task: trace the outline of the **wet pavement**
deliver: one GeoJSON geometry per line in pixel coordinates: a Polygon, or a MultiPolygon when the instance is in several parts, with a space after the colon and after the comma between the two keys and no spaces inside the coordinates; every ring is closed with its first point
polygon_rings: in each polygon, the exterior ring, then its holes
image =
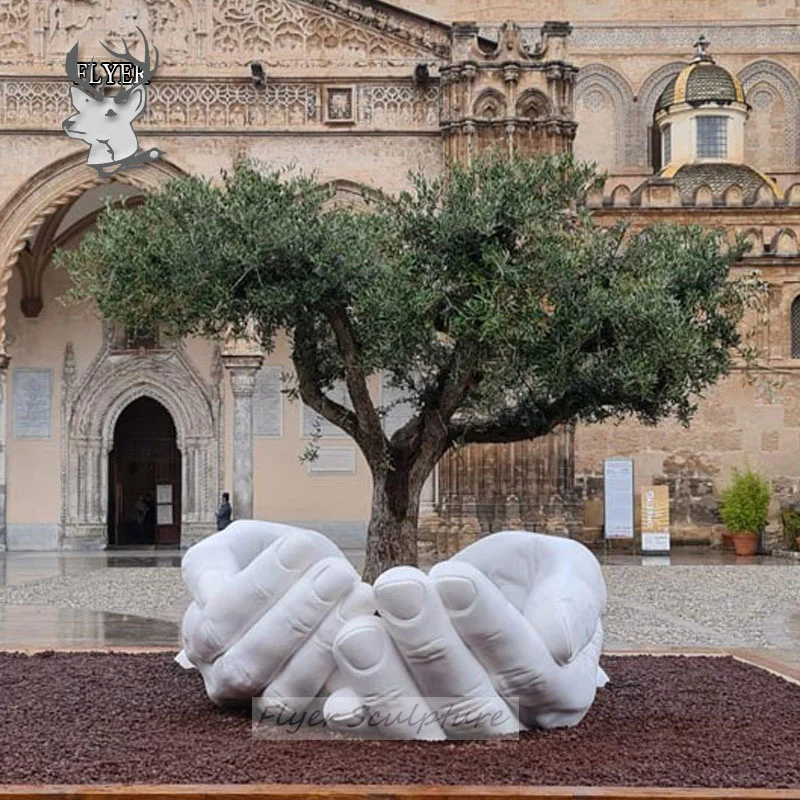
{"type": "Polygon", "coordinates": [[[68,575],[74,575],[95,570],[128,567],[179,567],[182,553],[178,550],[157,550],[147,548],[141,549],[76,552],[72,551],[38,551],[0,552],[0,587],[18,585],[68,575]]]}
{"type": "MultiPolygon", "coordinates": [[[[742,559],[720,549],[676,548],[668,559],[629,553],[597,551],[608,585],[609,607],[606,619],[606,650],[747,647],[781,651],[800,662],[800,560],[762,556],[742,559]]],[[[178,647],[180,619],[188,602],[180,577],[181,551],[142,549],[81,552],[0,552],[0,649],[81,649],[178,647]]]]}
{"type": "MultiPolygon", "coordinates": [[[[123,614],[91,609],[45,605],[4,603],[0,594],[0,650],[139,648],[177,647],[179,639],[179,626],[177,622],[130,614],[123,614]]],[[[175,550],[156,550],[148,549],[80,552],[0,552],[0,588],[50,583],[58,579],[83,576],[118,569],[179,568],[182,552],[175,550]]]]}
{"type": "Polygon", "coordinates": [[[69,650],[100,649],[177,648],[179,637],[179,627],[177,623],[137,616],[80,609],[29,605],[0,605],[0,650],[69,650]]]}

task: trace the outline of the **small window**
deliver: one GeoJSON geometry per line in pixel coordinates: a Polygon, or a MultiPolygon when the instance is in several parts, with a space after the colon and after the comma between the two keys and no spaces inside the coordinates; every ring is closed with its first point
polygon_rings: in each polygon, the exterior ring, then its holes
{"type": "Polygon", "coordinates": [[[701,116],[696,119],[697,158],[727,158],[727,117],[721,116],[701,116]]]}
{"type": "Polygon", "coordinates": [[[111,350],[123,352],[143,349],[148,350],[161,348],[160,337],[158,329],[145,329],[137,330],[125,327],[121,322],[107,322],[107,341],[111,350]]]}
{"type": "Polygon", "coordinates": [[[796,359],[800,359],[800,295],[793,302],[791,308],[791,358],[796,359]]]}
{"type": "Polygon", "coordinates": [[[672,160],[671,147],[671,124],[665,124],[661,130],[662,152],[662,164],[665,166],[669,164],[672,160]]]}
{"type": "Polygon", "coordinates": [[[654,173],[658,173],[662,166],[662,159],[661,132],[658,125],[654,124],[648,127],[648,158],[654,173]]]}

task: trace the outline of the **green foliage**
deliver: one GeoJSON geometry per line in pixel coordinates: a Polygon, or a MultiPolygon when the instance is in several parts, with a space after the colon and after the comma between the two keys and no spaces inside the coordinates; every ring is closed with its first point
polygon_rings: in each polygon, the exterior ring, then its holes
{"type": "Polygon", "coordinates": [[[781,519],[783,530],[785,546],[789,549],[796,549],[797,545],[797,538],[800,537],[800,511],[793,508],[786,508],[781,511],[781,519]]]}
{"type": "Polygon", "coordinates": [[[766,525],[770,498],[770,487],[768,482],[755,472],[749,469],[743,472],[735,470],[731,484],[722,496],[719,507],[720,515],[730,533],[761,533],[766,525]]]}
{"type": "Polygon", "coordinates": [[[592,168],[564,155],[526,160],[489,157],[453,169],[446,180],[415,174],[411,191],[374,202],[364,211],[329,203],[331,193],[308,176],[268,170],[244,160],[217,182],[191,176],[174,180],[136,209],[109,206],[77,249],[56,256],[73,277],[72,301],[94,301],[101,313],[134,329],[159,324],[172,336],[240,334],[251,324],[268,351],[279,331],[289,332],[296,378],[289,390],[356,439],[375,473],[390,462],[410,468],[428,441],[430,466],[450,446],[470,442],[515,441],[541,435],[571,419],[592,422],[632,415],[650,424],[672,415],[687,424],[704,390],[729,371],[736,349],[743,345],[738,326],[757,293],[752,279],[731,279],[730,268],[745,251],[741,241],[727,248],[722,233],[691,226],[660,225],[638,232],[596,226],[586,208],[586,196],[599,182],[592,168]],[[375,408],[366,391],[368,377],[384,372],[418,413],[388,441],[379,430],[384,408],[375,408]],[[351,408],[324,398],[336,379],[347,379],[351,408]]]}

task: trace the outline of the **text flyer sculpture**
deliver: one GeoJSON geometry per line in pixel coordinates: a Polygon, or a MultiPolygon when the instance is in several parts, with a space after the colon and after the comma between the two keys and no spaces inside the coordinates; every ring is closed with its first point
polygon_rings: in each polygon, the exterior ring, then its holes
{"type": "Polygon", "coordinates": [[[597,689],[608,680],[600,667],[606,590],[599,564],[590,551],[575,541],[524,531],[506,531],[487,536],[426,573],[408,566],[388,570],[371,586],[363,582],[336,545],[320,533],[275,523],[243,519],[192,547],[183,558],[183,576],[192,600],[183,620],[181,662],[199,669],[209,697],[218,704],[255,700],[268,717],[303,713],[318,705],[329,728],[362,735],[380,719],[380,737],[438,739],[507,735],[532,727],[548,728],[578,724],[591,706],[597,689]]]}

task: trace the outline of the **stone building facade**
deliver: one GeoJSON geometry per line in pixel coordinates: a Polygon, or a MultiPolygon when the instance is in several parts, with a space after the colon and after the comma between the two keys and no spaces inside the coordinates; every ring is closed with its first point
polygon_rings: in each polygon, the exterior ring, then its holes
{"type": "MultiPolygon", "coordinates": [[[[313,413],[281,395],[281,373],[290,366],[286,341],[267,356],[240,342],[138,340],[84,308],[61,303],[69,279],[50,264],[54,248],[72,246],[90,228],[107,198],[135,199],[179,173],[215,175],[243,152],[274,166],[295,165],[332,184],[345,200],[367,189],[393,193],[407,186],[410,169],[440,174],[449,159],[467,159],[489,145],[525,153],[573,150],[609,172],[603,195],[595,199],[598,219],[625,217],[635,226],[659,219],[701,222],[746,232],[755,245],[749,259],[772,284],[769,326],[763,337],[766,373],[781,380],[745,385],[736,374],[709,394],[689,432],[667,424],[651,430],[631,424],[562,430],[543,441],[473,448],[445,457],[426,487],[424,528],[431,548],[440,553],[503,525],[539,526],[557,532],[595,534],[603,457],[634,455],[637,482],[666,481],[671,485],[677,533],[685,538],[716,538],[715,495],[734,467],[749,463],[769,473],[784,503],[800,494],[800,338],[800,321],[798,255],[800,228],[800,9],[793,0],[715,0],[691,5],[697,19],[685,20],[685,3],[555,0],[535,4],[434,0],[411,0],[398,6],[364,0],[110,0],[0,0],[0,520],[0,545],[10,549],[98,547],[139,543],[186,544],[212,531],[219,492],[232,491],[235,514],[304,524],[328,532],[348,549],[360,549],[371,499],[367,467],[351,441],[323,424],[319,459],[310,466],[298,460],[316,426],[313,413]],[[734,181],[685,189],[660,171],[656,106],[666,87],[692,60],[692,44],[701,33],[710,39],[715,62],[740,82],[745,102],[740,161],[767,177],[751,197],[734,181]],[[166,155],[142,168],[103,178],[86,165],[86,146],[65,136],[60,125],[72,112],[64,56],[77,40],[86,58],[137,40],[137,25],[160,51],[160,67],[148,89],[148,107],[136,126],[142,147],[159,147],[166,155]],[[143,530],[137,505],[143,497],[158,511],[153,529],[143,530]],[[262,85],[251,77],[252,61],[260,61],[267,76],[262,85]]],[[[378,402],[392,403],[391,390],[375,378],[372,389],[378,402]]]]}

